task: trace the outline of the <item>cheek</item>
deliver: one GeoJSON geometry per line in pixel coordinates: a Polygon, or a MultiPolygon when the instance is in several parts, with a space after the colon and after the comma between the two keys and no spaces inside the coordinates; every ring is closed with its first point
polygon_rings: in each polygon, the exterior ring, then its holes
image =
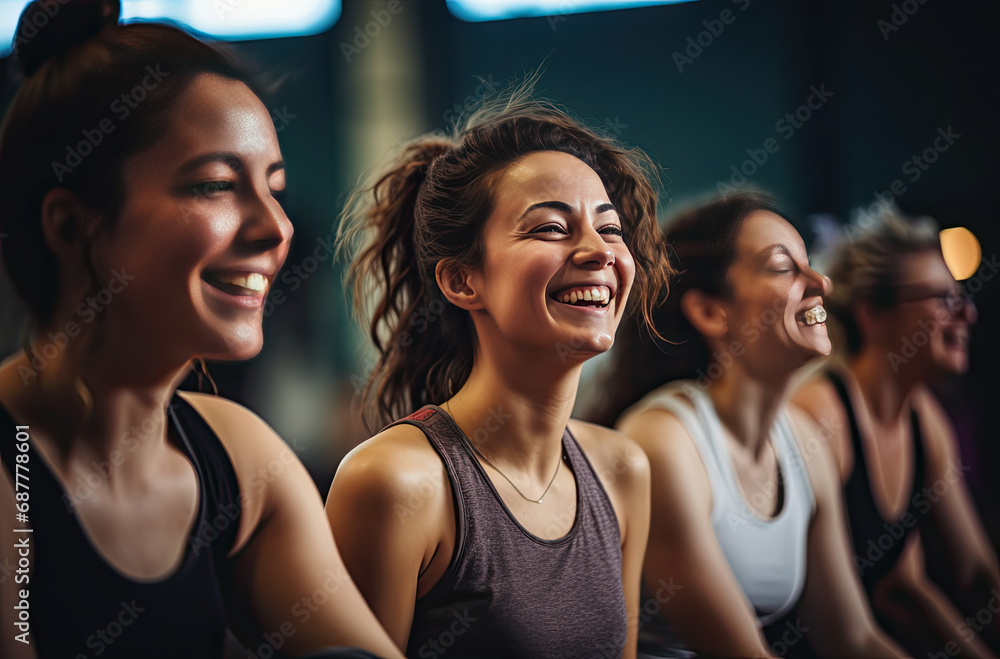
{"type": "Polygon", "coordinates": [[[626,247],[622,245],[621,249],[614,249],[615,259],[615,267],[621,288],[625,291],[626,295],[630,291],[635,279],[636,270],[634,258],[626,247]]]}

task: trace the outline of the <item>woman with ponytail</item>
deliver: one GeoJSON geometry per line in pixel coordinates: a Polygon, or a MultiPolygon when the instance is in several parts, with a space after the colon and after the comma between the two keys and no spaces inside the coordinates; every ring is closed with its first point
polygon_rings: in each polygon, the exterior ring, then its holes
{"type": "Polygon", "coordinates": [[[830,352],[822,297],[829,292],[829,281],[811,269],[802,239],[770,195],[749,191],[723,196],[680,215],[666,227],[675,267],[681,272],[669,298],[656,317],[665,342],[628,334],[615,349],[613,368],[602,382],[609,393],[603,416],[639,442],[649,458],[652,477],[652,519],[643,575],[651,598],[660,605],[644,618],[639,647],[641,657],[716,656],[736,657],[809,656],[802,649],[811,646],[820,656],[900,656],[900,650],[874,625],[848,551],[837,484],[825,443],[829,441],[805,414],[787,405],[793,374],[807,362],[830,352]],[[676,582],[676,592],[663,588],[676,582]]]}
{"type": "Polygon", "coordinates": [[[472,657],[635,657],[640,567],[648,528],[648,466],[637,446],[614,431],[569,419],[584,361],[609,349],[630,297],[646,319],[670,272],[656,220],[657,198],[648,159],[588,130],[556,108],[528,99],[525,91],[471,116],[453,137],[430,136],[405,146],[397,161],[353,197],[346,211],[344,240],[357,250],[349,274],[379,358],[366,391],[367,412],[377,424],[400,419],[354,450],[341,465],[327,500],[327,514],[351,575],[394,640],[412,658],[444,653],[472,657]]]}
{"type": "Polygon", "coordinates": [[[240,69],[221,52],[174,28],[150,24],[117,26],[120,7],[115,1],[62,0],[29,5],[21,18],[14,47],[25,77],[0,130],[0,236],[4,267],[35,322],[23,350],[0,364],[0,563],[5,566],[0,601],[0,656],[69,659],[76,657],[221,657],[229,624],[254,656],[301,655],[336,646],[357,646],[387,656],[400,656],[346,574],[324,518],[321,500],[304,468],[277,435],[250,411],[216,396],[175,391],[195,361],[249,359],[262,348],[262,307],[267,288],[287,255],[292,228],[276,197],[286,186],[281,155],[269,113],[240,69]],[[282,473],[262,487],[258,472],[282,473]]]}

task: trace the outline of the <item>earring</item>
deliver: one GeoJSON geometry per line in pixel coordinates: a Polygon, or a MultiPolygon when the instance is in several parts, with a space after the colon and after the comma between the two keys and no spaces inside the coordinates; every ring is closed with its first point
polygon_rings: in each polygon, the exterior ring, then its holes
{"type": "Polygon", "coordinates": [[[203,376],[208,380],[212,387],[214,395],[218,396],[219,394],[217,386],[207,369],[207,366],[203,358],[200,357],[195,359],[194,369],[197,375],[198,381],[198,391],[202,393],[203,376]]]}

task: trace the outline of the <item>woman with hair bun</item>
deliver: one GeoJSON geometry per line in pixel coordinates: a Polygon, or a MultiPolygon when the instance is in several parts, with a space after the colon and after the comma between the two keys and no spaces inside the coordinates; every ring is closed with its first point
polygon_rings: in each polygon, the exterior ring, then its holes
{"type": "Polygon", "coordinates": [[[323,516],[322,502],[307,473],[282,440],[252,412],[219,397],[175,391],[196,359],[249,359],[262,348],[262,308],[267,289],[287,255],[292,228],[277,198],[286,185],[283,163],[271,118],[243,72],[219,51],[172,27],[149,24],[118,26],[118,2],[62,0],[58,3],[31,3],[21,17],[14,48],[26,77],[0,128],[0,227],[3,264],[35,323],[24,350],[0,364],[0,560],[12,569],[0,592],[0,656],[13,657],[221,657],[229,624],[253,656],[300,655],[336,646],[356,646],[390,657],[401,657],[347,576],[323,516]],[[263,487],[254,475],[277,464],[283,473],[263,487]]]}
{"type": "Polygon", "coordinates": [[[607,395],[600,411],[641,446],[649,458],[652,477],[652,518],[643,579],[653,606],[644,611],[639,647],[641,657],[715,656],[742,657],[798,656],[808,646],[821,656],[900,656],[900,650],[874,625],[848,554],[837,482],[821,431],[804,413],[786,404],[794,374],[807,362],[830,352],[823,303],[830,282],[810,267],[803,240],[772,197],[760,192],[744,191],[716,198],[675,218],[665,230],[680,275],[654,321],[667,342],[628,333],[615,349],[613,368],[601,380],[607,395]]]}
{"type": "Polygon", "coordinates": [[[930,218],[910,219],[889,207],[868,223],[865,230],[832,250],[829,271],[835,287],[828,303],[839,334],[837,363],[798,392],[793,400],[820,422],[835,430],[830,441],[846,503],[856,567],[879,623],[917,656],[963,655],[983,656],[1000,651],[1000,617],[991,614],[985,621],[976,614],[1000,605],[1000,568],[966,486],[954,428],[927,384],[964,373],[969,365],[968,346],[970,328],[978,314],[944,262],[937,224],[930,218]],[[930,538],[944,546],[953,569],[944,573],[956,587],[943,589],[928,577],[923,544],[930,538]]]}
{"type": "Polygon", "coordinates": [[[588,130],[561,111],[516,91],[508,102],[474,113],[452,138],[433,135],[414,141],[368,187],[356,192],[345,214],[345,242],[360,249],[349,270],[359,308],[373,298],[368,324],[379,358],[366,390],[369,413],[380,423],[400,419],[355,449],[340,466],[327,501],[327,514],[351,575],[394,640],[412,658],[448,653],[471,657],[635,657],[640,567],[648,530],[648,466],[637,446],[614,431],[570,419],[583,362],[609,349],[630,296],[646,319],[670,272],[656,218],[657,197],[646,158],[588,130]]]}

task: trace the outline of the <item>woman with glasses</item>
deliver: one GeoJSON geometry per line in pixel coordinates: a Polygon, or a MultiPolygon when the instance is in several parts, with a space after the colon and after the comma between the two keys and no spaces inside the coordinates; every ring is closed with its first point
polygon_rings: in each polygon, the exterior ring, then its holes
{"type": "Polygon", "coordinates": [[[912,222],[889,210],[864,235],[837,248],[829,272],[835,286],[826,303],[842,330],[843,364],[807,384],[793,399],[831,432],[831,445],[840,470],[853,544],[854,562],[880,625],[918,656],[986,655],[1000,648],[996,611],[1000,610],[1000,572],[963,480],[966,469],[957,452],[954,431],[941,407],[924,385],[968,370],[968,333],[977,316],[975,306],[964,295],[943,260],[936,224],[927,217],[912,222]],[[946,547],[962,591],[967,595],[962,605],[951,601],[927,576],[921,537],[939,536],[946,547]],[[991,611],[991,615],[976,617],[979,610],[991,611]]]}

